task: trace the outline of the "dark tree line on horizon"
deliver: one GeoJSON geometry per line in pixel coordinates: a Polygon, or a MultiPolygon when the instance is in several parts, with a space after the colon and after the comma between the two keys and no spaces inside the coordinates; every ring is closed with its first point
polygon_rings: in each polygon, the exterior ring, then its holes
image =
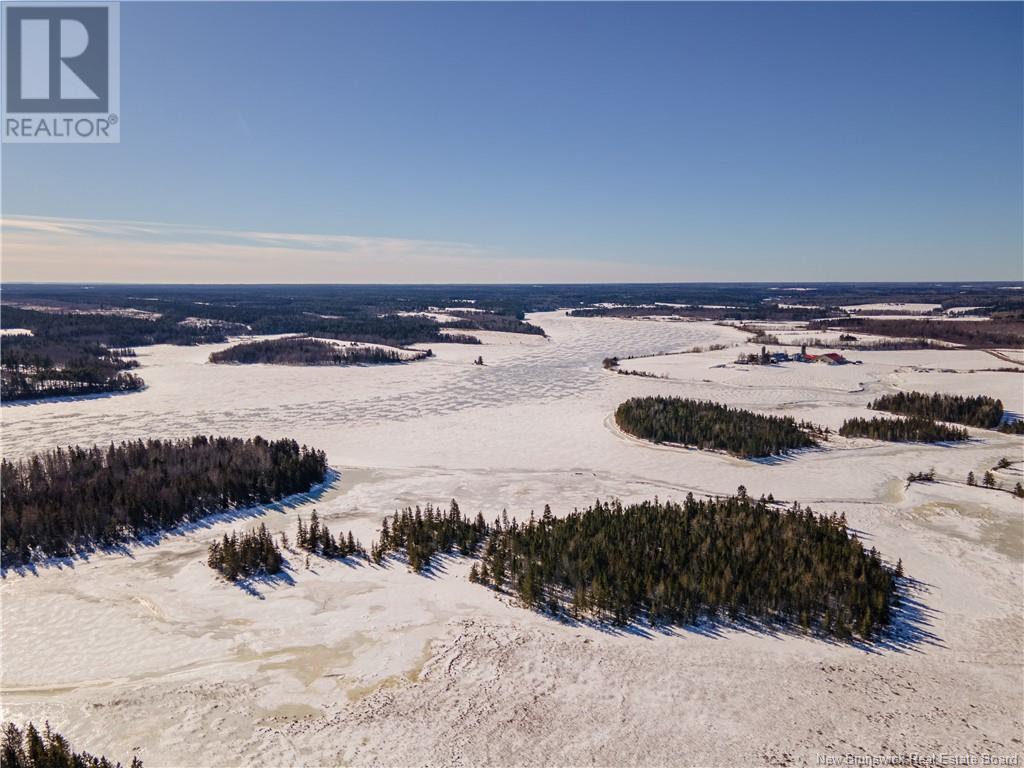
{"type": "MultiPolygon", "coordinates": [[[[280,300],[247,311],[232,301],[220,306],[207,302],[172,303],[126,296],[116,305],[81,303],[92,296],[79,293],[72,302],[62,298],[44,311],[9,305],[2,306],[2,327],[28,329],[32,334],[5,335],[0,353],[0,399],[8,401],[135,391],[144,387],[143,378],[125,371],[138,364],[116,353],[135,346],[158,344],[192,345],[227,341],[227,333],[240,334],[304,333],[333,339],[405,347],[418,342],[480,344],[480,340],[470,334],[447,331],[433,319],[377,311],[375,307],[349,307],[344,315],[328,316],[297,310],[285,311],[280,300]],[[153,314],[147,318],[119,311],[137,309],[153,314]]],[[[486,321],[517,333],[540,330],[515,318],[496,317],[486,321]]],[[[388,362],[373,352],[354,362],[388,362]]]]}
{"type": "Polygon", "coordinates": [[[545,334],[542,328],[525,321],[520,317],[514,317],[486,312],[473,312],[461,310],[446,310],[446,314],[450,314],[460,319],[446,322],[444,327],[465,330],[480,330],[537,335],[544,336],[545,334]]]}
{"type": "Polygon", "coordinates": [[[85,308],[67,307],[44,311],[4,305],[0,314],[4,328],[24,328],[33,331],[33,336],[17,337],[5,337],[5,343],[13,338],[21,345],[30,346],[33,338],[59,343],[98,344],[108,347],[133,347],[160,344],[191,345],[226,341],[225,331],[219,326],[200,326],[180,323],[183,318],[170,314],[152,318],[99,313],[104,307],[85,308]]]}
{"type": "Polygon", "coordinates": [[[957,423],[975,427],[991,429],[997,427],[1002,420],[1004,412],[1002,401],[986,396],[964,396],[936,393],[930,394],[913,391],[895,393],[881,396],[870,403],[868,407],[875,410],[887,411],[904,415],[957,423]]]}
{"type": "Polygon", "coordinates": [[[441,325],[431,318],[420,316],[407,316],[388,313],[380,314],[374,312],[360,311],[346,316],[332,316],[326,317],[303,314],[266,314],[253,321],[251,326],[253,334],[299,333],[311,336],[399,347],[407,347],[417,343],[450,343],[481,344],[478,338],[467,334],[444,332],[441,325]]]}
{"type": "MultiPolygon", "coordinates": [[[[420,312],[463,306],[524,320],[524,313],[627,304],[633,311],[661,303],[703,308],[726,307],[720,311],[737,319],[783,318],[787,311],[822,318],[821,309],[864,303],[935,303],[947,307],[982,307],[973,313],[996,317],[1024,319],[1024,292],[1005,288],[1021,286],[1020,281],[966,283],[913,283],[716,283],[444,285],[232,285],[4,284],[5,301],[38,304],[66,304],[81,306],[131,307],[177,319],[192,315],[253,326],[255,333],[273,332],[255,328],[264,317],[336,315],[350,317],[361,313],[420,312]],[[816,306],[792,307],[805,302],[816,306]]],[[[277,332],[300,332],[304,329],[292,328],[277,332]]],[[[666,312],[679,311],[680,307],[665,307],[666,312]]]]}
{"type": "Polygon", "coordinates": [[[607,317],[629,319],[654,316],[667,317],[676,317],[694,320],[737,320],[748,321],[767,320],[790,321],[807,321],[829,315],[842,313],[837,307],[784,307],[777,304],[766,303],[753,306],[739,306],[731,307],[694,305],[690,306],[652,305],[637,304],[624,306],[594,306],[568,310],[567,315],[575,317],[607,317]]]}
{"type": "Polygon", "coordinates": [[[979,349],[1009,347],[1019,347],[1024,345],[1024,321],[1018,319],[956,320],[940,319],[892,319],[845,317],[833,319],[823,319],[808,323],[808,329],[823,330],[830,328],[840,328],[872,335],[906,338],[939,340],[979,349]]]}
{"type": "Polygon", "coordinates": [[[910,416],[906,418],[893,418],[873,417],[869,419],[858,417],[847,419],[838,430],[838,434],[844,437],[862,437],[893,442],[942,442],[963,441],[969,439],[968,431],[961,427],[946,425],[921,416],[910,416]]]}
{"type": "Polygon", "coordinates": [[[812,433],[827,437],[827,432],[805,422],[798,423],[791,417],[763,415],[713,402],[674,397],[654,396],[633,398],[619,405],[615,413],[616,424],[627,433],[657,443],[676,443],[708,450],[723,450],[742,458],[755,458],[781,454],[790,450],[816,446],[817,442],[812,433]]]}
{"type": "Polygon", "coordinates": [[[848,533],[844,516],[822,516],[798,505],[780,511],[768,499],[753,500],[742,489],[733,497],[698,500],[691,493],[682,504],[654,500],[630,505],[597,501],[588,508],[557,519],[546,506],[542,517],[520,522],[505,515],[489,524],[479,514],[473,519],[462,515],[454,501],[450,509],[406,509],[383,521],[380,539],[371,546],[371,557],[379,563],[396,550],[406,550],[411,570],[422,571],[440,554],[479,555],[469,574],[473,582],[516,595],[526,606],[552,614],[623,625],[640,620],[653,625],[690,625],[703,619],[753,621],[801,628],[845,639],[874,637],[889,624],[903,565],[888,568],[874,549],[867,550],[857,537],[848,533]]]}
{"type": "Polygon", "coordinates": [[[402,363],[432,356],[432,351],[412,350],[403,355],[400,350],[369,346],[344,346],[321,339],[305,337],[289,337],[240,343],[218,352],[211,353],[209,360],[213,363],[301,365],[341,365],[402,363]]]}
{"type": "Polygon", "coordinates": [[[71,556],[77,551],[123,543],[153,532],[158,532],[232,507],[269,503],[288,495],[305,492],[325,478],[327,470],[326,454],[288,439],[274,440],[199,436],[175,441],[147,440],[101,446],[61,448],[15,462],[4,460],[0,464],[0,513],[2,517],[4,566],[17,565],[48,556],[71,556]]]}
{"type": "MultiPolygon", "coordinates": [[[[23,730],[11,722],[5,722],[2,728],[2,743],[0,743],[0,764],[5,768],[122,768],[121,762],[113,762],[102,756],[94,756],[87,752],[75,752],[66,738],[46,724],[41,732],[30,721],[23,730]]],[[[143,768],[143,762],[137,757],[133,757],[128,768],[143,768]]]]}
{"type": "Polygon", "coordinates": [[[63,311],[39,311],[4,305],[0,314],[4,328],[24,328],[32,334],[4,335],[0,356],[0,400],[9,401],[136,391],[144,387],[143,378],[127,371],[138,366],[130,347],[157,343],[194,344],[225,339],[223,331],[182,325],[167,318],[149,319],[131,316],[74,312],[69,307],[63,311]]]}

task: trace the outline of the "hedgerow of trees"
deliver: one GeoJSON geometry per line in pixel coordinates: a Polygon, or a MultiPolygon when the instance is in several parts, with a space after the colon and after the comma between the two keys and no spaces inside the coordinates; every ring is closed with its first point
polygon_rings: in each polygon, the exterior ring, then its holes
{"type": "Polygon", "coordinates": [[[929,394],[913,391],[884,395],[871,402],[868,407],[875,410],[879,410],[943,421],[953,422],[981,428],[993,428],[999,425],[1003,416],[1003,406],[1001,401],[987,396],[963,396],[937,393],[929,394]]]}
{"type": "Polygon", "coordinates": [[[653,396],[633,398],[619,405],[615,413],[616,424],[626,433],[658,443],[668,442],[694,446],[707,450],[723,450],[743,458],[763,457],[783,453],[789,450],[814,446],[817,442],[811,432],[828,437],[825,432],[806,422],[797,423],[792,417],[762,415],[712,402],[674,397],[653,396]]]}
{"type": "Polygon", "coordinates": [[[903,419],[898,419],[874,417],[870,419],[856,417],[845,420],[838,432],[842,437],[861,437],[894,442],[943,442],[968,440],[969,436],[967,430],[963,428],[939,423],[921,416],[911,416],[903,419]]]}
{"type": "Polygon", "coordinates": [[[327,470],[326,454],[288,439],[274,440],[198,436],[178,441],[140,440],[117,445],[61,448],[20,461],[0,463],[4,565],[23,563],[38,557],[70,555],[81,549],[117,544],[234,506],[271,502],[284,496],[305,491],[325,478],[327,470]]]}
{"type": "MultiPolygon", "coordinates": [[[[3,725],[2,745],[0,743],[0,764],[5,768],[121,768],[121,762],[112,762],[105,757],[92,755],[86,752],[75,752],[65,737],[50,728],[49,723],[45,724],[41,734],[31,721],[23,730],[10,721],[3,725]]],[[[128,768],[142,768],[144,763],[137,757],[133,758],[128,768]]]]}
{"type": "Polygon", "coordinates": [[[642,620],[652,624],[691,624],[704,618],[747,619],[801,627],[845,639],[873,637],[890,622],[903,564],[888,568],[874,549],[867,550],[856,536],[848,534],[844,516],[822,516],[798,505],[779,511],[766,499],[752,500],[742,488],[735,497],[699,500],[690,494],[683,503],[649,501],[631,505],[604,502],[556,519],[546,506],[542,517],[521,523],[504,515],[490,524],[461,515],[456,503],[448,510],[404,510],[383,523],[380,539],[371,547],[371,557],[378,562],[397,549],[406,549],[412,569],[423,570],[437,553],[480,554],[470,573],[471,581],[517,595],[524,604],[550,613],[622,624],[642,620]]]}
{"type": "Polygon", "coordinates": [[[1001,423],[998,428],[998,431],[1009,434],[1024,434],[1024,419],[1015,419],[1017,420],[1001,423]]]}
{"type": "Polygon", "coordinates": [[[419,350],[403,353],[399,350],[370,346],[344,346],[321,339],[302,337],[290,337],[241,343],[210,355],[209,360],[213,363],[230,363],[253,364],[257,363],[291,365],[339,365],[399,363],[431,356],[432,352],[419,350]]]}

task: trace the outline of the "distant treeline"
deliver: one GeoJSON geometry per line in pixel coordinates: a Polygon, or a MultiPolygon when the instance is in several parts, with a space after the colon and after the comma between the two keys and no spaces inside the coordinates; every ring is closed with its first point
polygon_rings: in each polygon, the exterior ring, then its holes
{"type": "MultiPolygon", "coordinates": [[[[792,312],[823,317],[821,309],[863,303],[941,303],[944,307],[965,306],[983,307],[994,315],[1024,319],[1024,290],[1006,290],[1022,283],[928,283],[826,283],[804,284],[752,283],[440,285],[188,285],[58,285],[4,284],[4,300],[25,303],[131,307],[180,319],[188,315],[250,325],[255,333],[306,332],[299,328],[270,331],[256,325],[265,317],[297,316],[302,313],[350,317],[362,313],[414,312],[456,307],[483,309],[490,313],[523,319],[525,313],[604,304],[640,305],[671,304],[734,307],[737,320],[745,313],[756,320],[781,310],[792,312]]],[[[665,307],[667,312],[680,311],[677,307],[665,307]]]]}
{"type": "MultiPolygon", "coordinates": [[[[101,344],[106,347],[131,347],[158,344],[170,344],[189,345],[226,341],[225,331],[218,327],[199,327],[179,322],[184,316],[162,315],[154,319],[116,314],[91,314],[86,307],[79,313],[71,311],[41,311],[5,305],[0,312],[3,328],[26,328],[33,332],[32,336],[5,337],[5,344],[13,339],[18,346],[31,348],[34,339],[52,342],[101,344]]],[[[105,309],[99,305],[96,310],[105,309]]]]}
{"type": "MultiPolygon", "coordinates": [[[[5,768],[121,768],[121,763],[111,761],[105,757],[92,755],[87,752],[74,752],[66,738],[51,729],[47,722],[41,734],[31,721],[22,731],[14,723],[6,722],[2,729],[2,744],[0,744],[0,764],[5,768]]],[[[137,757],[133,757],[128,768],[143,768],[143,762],[137,757]]]]}
{"type": "Polygon", "coordinates": [[[432,352],[414,350],[404,353],[398,350],[373,346],[344,346],[321,339],[302,337],[284,338],[241,343],[210,355],[209,360],[213,363],[222,363],[300,365],[338,365],[398,363],[430,357],[432,352]]]}
{"type": "Polygon", "coordinates": [[[798,506],[780,512],[765,500],[751,500],[742,488],[736,497],[698,500],[689,494],[684,503],[651,501],[630,505],[602,502],[562,518],[554,518],[546,506],[542,517],[524,522],[504,518],[487,525],[479,514],[474,521],[460,514],[456,503],[451,510],[405,511],[383,524],[380,541],[373,545],[374,558],[411,545],[410,566],[421,570],[439,553],[481,554],[469,573],[471,581],[516,594],[525,605],[554,614],[624,624],[641,619],[651,624],[691,624],[704,618],[760,621],[783,625],[793,625],[847,639],[873,636],[889,623],[902,566],[886,567],[875,550],[866,551],[858,538],[847,533],[844,517],[817,515],[798,506]]]}
{"type": "Polygon", "coordinates": [[[861,437],[894,442],[946,442],[967,440],[969,436],[967,430],[961,427],[949,426],[921,416],[911,416],[904,419],[897,419],[874,417],[870,419],[856,417],[845,420],[838,432],[842,437],[861,437]]]}
{"type": "Polygon", "coordinates": [[[254,334],[299,333],[310,336],[399,347],[407,347],[416,343],[455,343],[480,344],[479,340],[469,334],[443,333],[441,325],[431,318],[420,316],[403,316],[395,314],[382,314],[360,311],[349,316],[327,317],[306,314],[270,315],[263,316],[250,323],[254,334]]]}
{"type": "Polygon", "coordinates": [[[937,393],[929,394],[915,391],[911,392],[898,392],[880,397],[870,403],[868,407],[875,410],[882,410],[910,416],[918,416],[943,421],[954,422],[971,426],[990,429],[999,425],[1004,414],[1002,401],[986,396],[963,396],[937,393]]]}
{"type": "Polygon", "coordinates": [[[615,413],[616,424],[624,431],[632,435],[658,443],[667,442],[693,446],[706,450],[723,450],[742,458],[764,457],[784,453],[789,450],[815,446],[817,442],[809,432],[821,432],[815,426],[805,422],[797,423],[792,417],[768,416],[711,402],[673,397],[654,396],[633,398],[619,405],[615,413]]]}
{"type": "Polygon", "coordinates": [[[69,556],[81,549],[117,544],[234,506],[267,503],[288,495],[306,491],[326,477],[326,455],[287,439],[274,440],[198,436],[178,441],[146,440],[99,447],[59,449],[16,462],[3,460],[0,467],[4,565],[20,564],[41,556],[69,556]]]}
{"type": "MultiPolygon", "coordinates": [[[[111,310],[104,304],[80,304],[84,296],[76,296],[76,301],[58,300],[52,305],[61,311],[41,311],[6,305],[2,309],[2,327],[29,329],[31,334],[5,336],[0,354],[0,399],[17,400],[138,390],[144,386],[143,378],[123,372],[138,363],[124,361],[114,350],[152,344],[190,345],[225,341],[228,333],[301,333],[342,340],[404,347],[417,342],[480,344],[478,339],[466,333],[442,332],[442,326],[431,318],[402,316],[378,312],[376,307],[346,308],[344,316],[323,316],[293,308],[288,312],[287,303],[278,301],[247,310],[230,301],[221,306],[206,302],[167,303],[125,296],[116,306],[153,313],[153,318],[127,314],[95,314],[111,310]]],[[[540,330],[515,318],[494,315],[484,322],[516,332],[536,332],[540,330]]],[[[367,359],[359,362],[384,362],[367,359]]]]}
{"type": "Polygon", "coordinates": [[[137,361],[124,359],[132,346],[158,343],[193,344],[224,340],[223,332],[218,329],[200,329],[183,325],[166,318],[150,319],[118,315],[39,311],[4,305],[0,314],[4,328],[27,328],[32,334],[5,336],[0,351],[0,398],[6,401],[133,391],[144,387],[143,378],[125,371],[138,365],[137,361]]]}
{"type": "Polygon", "coordinates": [[[677,317],[698,320],[752,320],[806,321],[840,313],[837,308],[819,308],[783,307],[776,304],[763,304],[755,306],[722,307],[718,306],[669,306],[655,305],[607,306],[589,307],[570,310],[567,314],[574,317],[600,317],[631,318],[652,316],[665,317],[677,317]]]}
{"type": "Polygon", "coordinates": [[[973,348],[1019,347],[1024,345],[1024,322],[1017,320],[990,319],[986,320],[890,319],[860,318],[841,318],[821,320],[807,324],[809,329],[843,328],[869,334],[907,338],[933,339],[962,345],[973,348]]]}
{"type": "Polygon", "coordinates": [[[459,320],[446,322],[445,327],[458,329],[492,331],[538,335],[545,336],[543,329],[519,318],[496,314],[489,312],[474,312],[455,310],[446,310],[446,314],[461,318],[459,320]]]}

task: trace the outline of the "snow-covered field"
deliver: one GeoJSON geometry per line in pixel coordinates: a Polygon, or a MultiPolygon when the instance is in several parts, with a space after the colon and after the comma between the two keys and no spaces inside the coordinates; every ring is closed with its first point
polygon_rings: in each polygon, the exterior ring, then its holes
{"type": "MultiPolygon", "coordinates": [[[[735,366],[737,352],[755,350],[743,332],[709,323],[573,318],[556,311],[530,316],[550,337],[474,332],[485,345],[434,345],[435,358],[405,366],[332,367],[220,366],[205,362],[220,346],[139,348],[146,390],[131,395],[3,407],[3,455],[10,458],[59,445],[198,433],[289,436],[324,449],[339,476],[307,498],[211,520],[150,545],[5,575],[2,585],[2,715],[16,720],[47,719],[78,747],[122,759],[137,753],[148,766],[239,765],[815,765],[820,756],[902,754],[1020,754],[1024,705],[1024,505],[1008,493],[964,485],[968,470],[981,474],[1004,456],[1021,463],[1023,438],[974,429],[969,443],[949,447],[834,440],[824,448],[764,462],[641,443],[615,431],[610,417],[616,405],[630,396],[661,393],[699,397],[836,426],[880,393],[901,389],[993,394],[1013,413],[1024,413],[1024,375],[976,370],[1011,365],[986,353],[961,350],[851,353],[862,365],[735,366]],[[368,543],[383,516],[404,505],[457,498],[464,512],[523,517],[549,503],[556,515],[605,496],[626,499],[732,493],[738,487],[846,514],[852,528],[917,581],[893,635],[872,649],[714,626],[658,632],[639,628],[625,632],[556,623],[467,582],[469,561],[448,558],[431,575],[289,555],[288,577],[243,588],[225,584],[204,564],[208,542],[229,530],[265,521],[272,530],[294,533],[296,517],[316,509],[334,531],[350,529],[368,543]],[[668,375],[667,379],[617,375],[600,365],[606,356],[650,355],[712,344],[736,345],[725,350],[624,360],[622,368],[668,375]],[[906,486],[906,473],[932,467],[939,482],[906,486]]],[[[995,474],[1005,487],[1022,478],[1019,463],[995,474]]]]}

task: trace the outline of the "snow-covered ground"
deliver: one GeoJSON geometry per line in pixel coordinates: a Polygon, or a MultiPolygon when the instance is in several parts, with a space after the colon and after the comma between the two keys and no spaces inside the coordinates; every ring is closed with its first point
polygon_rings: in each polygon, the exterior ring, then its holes
{"type": "MultiPolygon", "coordinates": [[[[833,439],[826,447],[763,463],[640,442],[616,432],[610,417],[617,403],[635,394],[678,394],[806,418],[835,427],[882,392],[906,389],[993,394],[1015,413],[1024,412],[1021,373],[971,372],[1011,364],[984,353],[965,350],[850,353],[862,365],[735,366],[737,352],[756,349],[739,330],[704,322],[656,322],[572,317],[554,312],[530,316],[550,337],[474,332],[485,345],[433,345],[436,357],[410,366],[329,367],[221,366],[205,362],[222,345],[138,348],[145,391],[112,398],[3,407],[3,456],[17,457],[58,445],[198,433],[289,436],[324,449],[339,476],[310,498],[211,520],[151,545],[6,575],[2,583],[2,715],[17,720],[47,720],[80,747],[122,759],[136,753],[150,766],[235,765],[679,765],[816,764],[819,755],[931,753],[1014,755],[1022,750],[1024,504],[1007,493],[964,485],[966,472],[982,473],[1004,456],[1022,462],[1022,438],[979,430],[955,448],[833,439]],[[467,582],[468,560],[448,558],[430,576],[289,554],[287,577],[244,589],[221,582],[205,564],[206,544],[226,531],[260,522],[294,535],[296,517],[315,508],[330,527],[370,541],[382,516],[403,505],[457,498],[464,512],[523,517],[549,503],[556,515],[605,497],[628,499],[731,493],[738,487],[845,513],[852,528],[917,581],[889,641],[866,649],[809,638],[717,627],[625,632],[556,623],[467,582]],[[668,374],[666,379],[621,375],[602,369],[602,358],[679,351],[714,344],[738,345],[724,350],[627,360],[622,368],[668,374]],[[932,467],[940,482],[906,486],[905,475],[932,467]]],[[[1021,478],[1021,463],[996,474],[1005,487],[1021,478]]]]}

